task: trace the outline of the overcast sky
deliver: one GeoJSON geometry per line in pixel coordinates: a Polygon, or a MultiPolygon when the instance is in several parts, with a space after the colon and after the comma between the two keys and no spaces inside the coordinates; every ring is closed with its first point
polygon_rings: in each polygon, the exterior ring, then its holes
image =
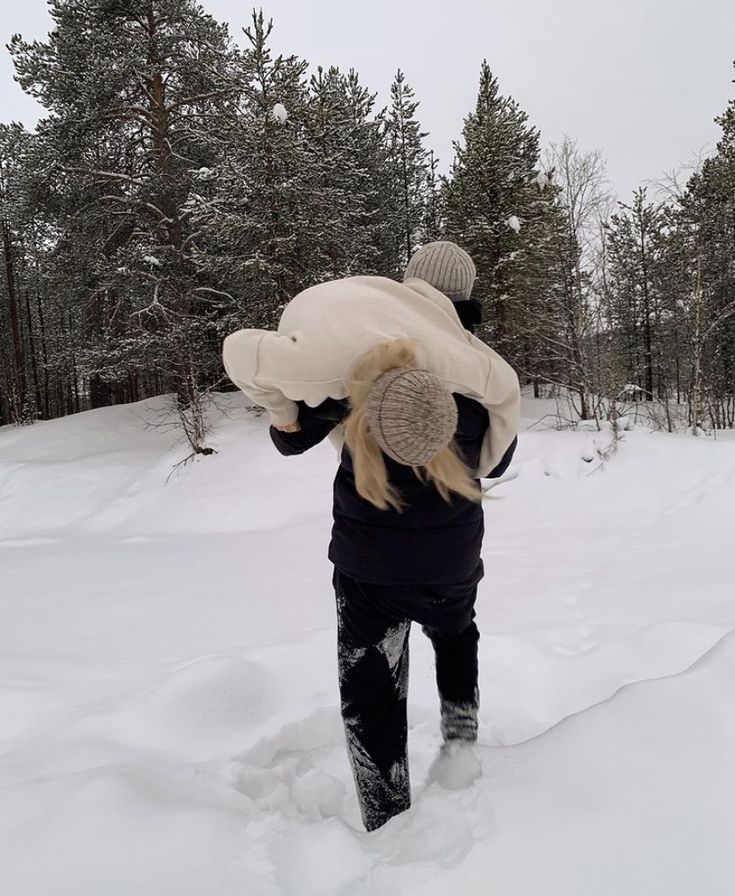
{"type": "MultiPolygon", "coordinates": [[[[607,158],[610,177],[622,199],[639,184],[692,159],[699,151],[712,149],[719,133],[713,119],[735,95],[733,61],[735,54],[735,0],[554,0],[450,0],[444,3],[420,0],[269,0],[263,11],[275,20],[274,49],[299,55],[313,64],[355,67],[368,87],[379,92],[384,102],[394,72],[400,65],[418,95],[423,128],[431,133],[428,141],[448,167],[464,116],[474,105],[480,62],[487,57],[504,93],[514,96],[540,130],[544,142],[558,140],[565,131],[577,138],[582,149],[601,149],[607,158]]],[[[3,44],[16,31],[28,37],[42,37],[51,25],[44,0],[0,0],[3,44]]],[[[40,113],[34,101],[24,96],[12,79],[12,66],[5,50],[0,69],[1,120],[17,119],[32,126],[40,113]]],[[[233,35],[238,39],[250,5],[240,0],[202,0],[205,9],[231,25],[233,35]]]]}

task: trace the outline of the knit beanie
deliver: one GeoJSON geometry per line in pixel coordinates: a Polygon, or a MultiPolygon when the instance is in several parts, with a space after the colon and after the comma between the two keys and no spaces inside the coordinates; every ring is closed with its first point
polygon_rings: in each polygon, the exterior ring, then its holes
{"type": "Polygon", "coordinates": [[[410,466],[424,466],[450,444],[457,428],[457,408],[451,392],[429,371],[415,368],[395,368],[379,376],[369,394],[366,406],[366,417],[372,435],[383,452],[397,463],[410,466]]]}
{"type": "Polygon", "coordinates": [[[476,267],[470,255],[453,242],[440,241],[426,244],[414,253],[409,262],[404,275],[404,279],[417,278],[425,281],[454,301],[469,300],[476,276],[476,267]]]}

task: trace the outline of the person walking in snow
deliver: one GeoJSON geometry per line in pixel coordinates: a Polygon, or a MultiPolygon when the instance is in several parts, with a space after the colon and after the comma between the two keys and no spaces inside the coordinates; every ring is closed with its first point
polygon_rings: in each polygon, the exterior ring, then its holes
{"type": "Polygon", "coordinates": [[[226,339],[223,356],[228,374],[240,388],[271,411],[271,438],[282,455],[297,455],[315,446],[343,424],[344,440],[334,486],[334,523],[329,551],[337,606],[339,691],[346,737],[363,823],[370,832],[411,806],[407,749],[408,638],[412,620],[422,625],[435,650],[443,745],[434,771],[439,782],[461,757],[469,758],[473,777],[480,769],[470,749],[477,736],[479,699],[477,650],[479,635],[474,619],[474,603],[484,567],[480,556],[484,527],[479,476],[498,477],[508,468],[516,443],[520,399],[517,376],[498,355],[464,330],[449,299],[468,302],[475,274],[471,258],[452,243],[428,245],[411,260],[404,285],[380,278],[354,278],[314,287],[298,295],[284,312],[277,334],[243,330],[226,339]]]}

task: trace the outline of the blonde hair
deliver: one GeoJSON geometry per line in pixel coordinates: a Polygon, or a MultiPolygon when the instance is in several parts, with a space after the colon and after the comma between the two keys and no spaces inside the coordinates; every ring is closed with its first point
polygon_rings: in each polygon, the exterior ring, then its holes
{"type": "MultiPolygon", "coordinates": [[[[368,398],[373,387],[380,376],[395,368],[414,368],[418,365],[415,345],[409,340],[396,340],[376,345],[364,354],[353,367],[349,377],[350,402],[351,410],[345,422],[345,441],[353,457],[357,491],[362,497],[381,510],[386,510],[390,507],[400,511],[404,505],[397,490],[389,483],[383,454],[369,428],[366,411],[368,398]]],[[[425,465],[412,468],[419,479],[432,482],[443,499],[449,503],[453,493],[473,501],[480,501],[483,495],[451,443],[425,465]]]]}

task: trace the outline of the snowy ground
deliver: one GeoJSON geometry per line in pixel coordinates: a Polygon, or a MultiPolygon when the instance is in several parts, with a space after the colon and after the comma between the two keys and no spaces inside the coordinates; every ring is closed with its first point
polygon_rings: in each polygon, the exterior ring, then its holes
{"type": "MultiPolygon", "coordinates": [[[[247,413],[232,395],[214,422],[217,454],[187,468],[163,486],[173,463],[184,455],[171,432],[144,428],[152,404],[97,411],[20,430],[0,429],[0,893],[4,896],[410,896],[487,896],[731,896],[735,889],[735,594],[732,554],[735,528],[735,444],[637,431],[628,433],[617,457],[601,469],[593,440],[604,449],[607,436],[534,430],[523,437],[512,481],[496,489],[487,504],[486,576],[480,594],[482,712],[479,753],[484,775],[470,790],[446,794],[425,778],[438,747],[438,713],[428,641],[413,633],[409,734],[415,807],[372,836],[361,831],[337,711],[334,617],[326,552],[334,455],[328,444],[303,458],[283,459],[270,447],[263,419],[247,413]]],[[[530,422],[545,411],[531,402],[525,409],[530,422]]]]}

